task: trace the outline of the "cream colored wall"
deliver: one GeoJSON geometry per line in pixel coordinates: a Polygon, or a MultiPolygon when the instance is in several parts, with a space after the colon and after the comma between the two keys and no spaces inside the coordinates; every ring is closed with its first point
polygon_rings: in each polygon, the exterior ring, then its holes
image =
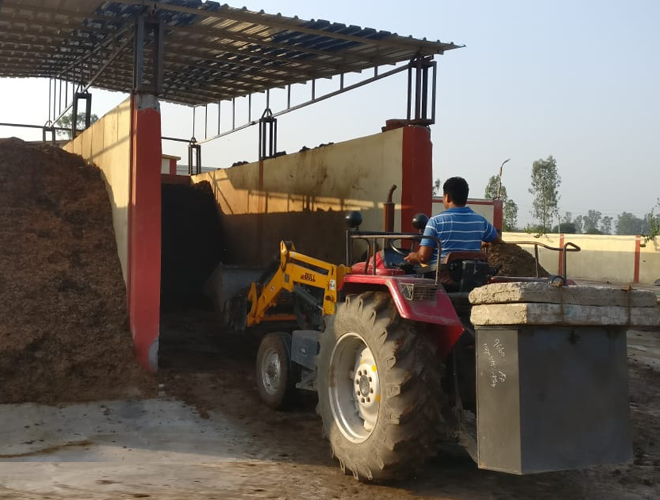
{"type": "MultiPolygon", "coordinates": [[[[631,236],[564,234],[564,243],[573,242],[581,248],[580,252],[567,253],[567,273],[569,277],[620,283],[634,282],[634,272],[636,237],[631,236]]],[[[647,246],[640,248],[640,270],[639,279],[640,283],[651,283],[660,278],[660,240],[647,242],[647,246]]],[[[502,237],[506,242],[523,241],[535,241],[559,248],[559,234],[544,235],[538,238],[526,233],[513,233],[505,232],[502,237]]],[[[540,249],[540,263],[549,273],[558,274],[559,253],[550,250],[540,249]]],[[[533,246],[523,246],[523,248],[533,254],[533,246]]]]}
{"type": "Polygon", "coordinates": [[[382,230],[382,207],[390,187],[395,184],[399,187],[393,196],[396,203],[395,229],[400,231],[400,200],[402,185],[402,158],[403,128],[263,161],[263,182],[260,190],[259,162],[204,173],[191,178],[194,183],[205,181],[210,182],[222,213],[223,234],[229,252],[228,263],[259,264],[278,251],[280,239],[292,239],[298,250],[318,258],[342,262],[345,254],[345,211],[360,210],[363,217],[362,230],[382,230]]]}
{"type": "Polygon", "coordinates": [[[112,208],[113,220],[117,245],[117,249],[125,283],[127,278],[128,234],[128,210],[130,194],[130,132],[131,120],[130,99],[128,99],[109,112],[74,139],[63,147],[67,151],[79,155],[98,166],[102,172],[112,208]]]}
{"type": "Polygon", "coordinates": [[[645,282],[652,283],[659,279],[660,279],[660,238],[657,237],[653,240],[649,241],[644,244],[644,240],[642,237],[642,244],[645,245],[640,248],[640,282],[645,282]]]}

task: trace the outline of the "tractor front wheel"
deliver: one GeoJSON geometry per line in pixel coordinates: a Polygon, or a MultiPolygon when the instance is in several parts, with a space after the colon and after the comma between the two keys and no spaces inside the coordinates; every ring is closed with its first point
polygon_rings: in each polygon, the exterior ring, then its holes
{"type": "Polygon", "coordinates": [[[427,458],[435,452],[443,398],[441,390],[441,363],[434,354],[434,347],[425,334],[418,331],[414,323],[400,318],[389,294],[384,292],[368,292],[355,296],[349,296],[343,304],[338,304],[336,315],[327,319],[325,331],[322,335],[317,365],[318,412],[323,420],[324,433],[330,441],[333,453],[343,470],[350,470],[356,478],[367,480],[385,480],[405,478],[417,472],[427,458]]]}
{"type": "Polygon", "coordinates": [[[257,355],[256,370],[256,381],[260,396],[263,402],[272,409],[279,410],[287,408],[295,398],[296,390],[296,371],[291,359],[291,337],[288,333],[280,332],[268,333],[261,341],[257,355]]]}

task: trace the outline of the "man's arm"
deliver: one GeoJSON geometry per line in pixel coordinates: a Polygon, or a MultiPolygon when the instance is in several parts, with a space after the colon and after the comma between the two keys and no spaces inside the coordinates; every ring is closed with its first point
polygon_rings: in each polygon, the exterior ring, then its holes
{"type": "Polygon", "coordinates": [[[482,239],[482,248],[485,246],[494,245],[502,243],[501,237],[493,225],[486,220],[486,227],[483,234],[482,239]]]}
{"type": "Polygon", "coordinates": [[[408,263],[415,264],[427,264],[433,257],[436,246],[438,251],[438,255],[440,255],[440,245],[436,239],[438,235],[438,222],[435,217],[428,221],[423,233],[423,237],[420,242],[420,246],[417,252],[411,252],[404,258],[408,263]]]}
{"type": "Polygon", "coordinates": [[[405,261],[412,264],[427,264],[430,260],[433,254],[434,248],[430,246],[425,245],[421,245],[417,252],[411,252],[405,257],[405,261]]]}

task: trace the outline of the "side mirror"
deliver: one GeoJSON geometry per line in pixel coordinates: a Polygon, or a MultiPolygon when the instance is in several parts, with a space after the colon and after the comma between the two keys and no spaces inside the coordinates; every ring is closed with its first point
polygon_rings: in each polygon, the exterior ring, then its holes
{"type": "Polygon", "coordinates": [[[360,211],[351,211],[346,214],[345,219],[346,223],[350,229],[357,229],[362,223],[362,217],[360,211]]]}
{"type": "Polygon", "coordinates": [[[429,219],[430,218],[426,215],[422,213],[418,213],[413,217],[412,224],[414,228],[421,232],[424,231],[425,228],[429,219]]]}

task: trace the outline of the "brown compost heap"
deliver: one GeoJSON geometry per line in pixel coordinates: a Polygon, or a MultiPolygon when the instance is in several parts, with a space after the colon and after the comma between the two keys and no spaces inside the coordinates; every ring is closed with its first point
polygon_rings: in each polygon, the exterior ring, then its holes
{"type": "MultiPolygon", "coordinates": [[[[502,266],[498,272],[498,276],[529,277],[535,277],[536,273],[535,260],[534,256],[516,244],[504,243],[492,245],[488,252],[488,263],[492,267],[502,266]]],[[[546,277],[550,275],[539,263],[539,277],[546,277]]]]}
{"type": "Polygon", "coordinates": [[[63,402],[111,399],[145,395],[153,390],[153,377],[142,370],[135,360],[126,311],[126,292],[116,247],[110,202],[100,170],[78,157],[51,146],[33,145],[13,138],[0,140],[0,403],[34,402],[52,404],[63,402]]]}

